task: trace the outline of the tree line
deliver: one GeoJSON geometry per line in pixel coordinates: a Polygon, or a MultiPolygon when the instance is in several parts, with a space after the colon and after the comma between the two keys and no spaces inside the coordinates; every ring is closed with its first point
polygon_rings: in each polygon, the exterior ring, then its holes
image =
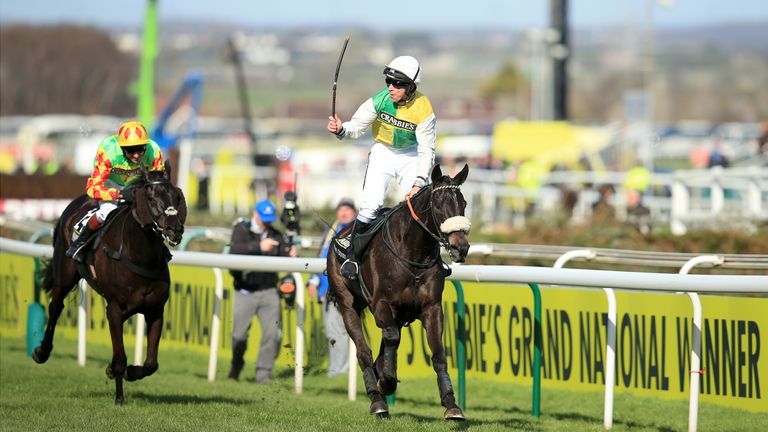
{"type": "Polygon", "coordinates": [[[0,115],[32,115],[48,113],[106,114],[118,116],[128,116],[136,112],[136,97],[130,93],[130,86],[136,79],[138,72],[137,59],[130,54],[121,52],[107,33],[99,29],[67,25],[42,27],[16,25],[0,28],[0,115]]]}

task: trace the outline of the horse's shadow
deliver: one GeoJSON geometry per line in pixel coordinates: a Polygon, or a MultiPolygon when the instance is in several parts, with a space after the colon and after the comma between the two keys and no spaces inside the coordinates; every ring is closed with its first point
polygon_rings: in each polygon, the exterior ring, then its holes
{"type": "MultiPolygon", "coordinates": [[[[130,398],[144,401],[150,404],[165,404],[169,405],[192,404],[225,403],[235,405],[249,405],[254,401],[235,398],[220,396],[214,396],[204,397],[192,395],[168,394],[154,394],[137,391],[130,394],[130,398]]],[[[94,391],[88,394],[88,396],[97,397],[103,397],[110,392],[94,391]]]]}

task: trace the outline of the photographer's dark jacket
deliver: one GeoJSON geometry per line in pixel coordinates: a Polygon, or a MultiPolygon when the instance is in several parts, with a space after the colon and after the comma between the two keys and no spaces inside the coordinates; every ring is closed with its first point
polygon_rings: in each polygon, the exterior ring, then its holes
{"type": "MultiPolygon", "coordinates": [[[[282,233],[268,224],[260,235],[251,231],[251,219],[241,218],[234,223],[230,245],[230,254],[277,256],[287,256],[287,249],[284,244],[282,233]],[[266,253],[262,252],[260,245],[261,240],[265,238],[271,238],[281,243],[266,253]]],[[[242,271],[234,270],[231,273],[234,279],[234,286],[236,290],[256,291],[278,287],[277,286],[278,273],[270,272],[242,271]]]]}

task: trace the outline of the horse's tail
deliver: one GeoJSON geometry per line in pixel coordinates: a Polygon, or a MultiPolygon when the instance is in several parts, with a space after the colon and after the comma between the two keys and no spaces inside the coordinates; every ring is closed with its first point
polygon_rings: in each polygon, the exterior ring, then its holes
{"type": "MultiPolygon", "coordinates": [[[[42,267],[41,273],[40,286],[42,290],[49,294],[52,291],[54,279],[54,264],[55,256],[49,259],[41,259],[40,262],[42,267]]],[[[58,245],[61,235],[62,225],[64,218],[62,217],[57,222],[54,227],[52,235],[52,245],[54,246],[54,250],[58,247],[64,247],[67,245],[58,245]]]]}
{"type": "Polygon", "coordinates": [[[51,293],[53,287],[54,275],[54,270],[53,259],[49,260],[41,261],[44,266],[41,277],[41,285],[42,290],[49,294],[51,293]]]}

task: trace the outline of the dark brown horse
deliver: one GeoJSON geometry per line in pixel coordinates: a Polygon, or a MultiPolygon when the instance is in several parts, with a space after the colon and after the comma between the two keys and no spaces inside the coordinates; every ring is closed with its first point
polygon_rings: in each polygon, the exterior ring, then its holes
{"type": "Polygon", "coordinates": [[[72,240],[73,225],[98,204],[84,195],[72,201],[64,211],[55,228],[53,240],[54,250],[53,257],[43,276],[43,288],[48,292],[50,299],[48,324],[41,344],[33,351],[33,359],[38,363],[44,363],[50,356],[56,324],[64,305],[64,299],[82,277],[105,299],[113,351],[112,360],[105,373],[116,382],[115,404],[124,404],[123,379],[133,381],[152,374],[158,369],[157,356],[163,321],[164,306],[169,296],[170,279],[167,261],[170,256],[163,242],[175,245],[181,241],[186,215],[186,205],[182,191],[170,182],[170,168],[166,165],[166,172],[142,172],[142,179],[135,185],[128,186],[134,190],[133,205],[123,204],[109,214],[102,233],[94,234],[95,247],[90,248],[83,265],[64,255],[72,240]],[[123,341],[123,322],[136,313],[143,313],[147,324],[147,356],[143,366],[128,366],[123,341]]]}
{"type": "MultiPolygon", "coordinates": [[[[443,323],[442,296],[447,270],[440,256],[440,246],[445,247],[453,261],[463,262],[469,248],[467,236],[471,223],[464,215],[466,203],[459,187],[466,180],[469,170],[467,165],[453,178],[443,175],[437,164],[431,172],[431,184],[411,198],[412,210],[404,202],[394,208],[380,230],[375,234],[360,261],[360,284],[348,280],[339,273],[340,264],[333,253],[328,254],[327,267],[329,282],[348,333],[356,345],[358,362],[363,373],[365,388],[371,401],[370,412],[380,417],[388,417],[388,407],[383,397],[395,393],[397,382],[397,350],[400,343],[401,328],[417,319],[423,323],[431,352],[441,403],[446,408],[445,419],[464,420],[463,413],[457,405],[447,369],[446,358],[442,343],[443,323]],[[361,323],[361,312],[370,306],[377,326],[382,329],[382,340],[378,356],[374,364],[371,350],[365,340],[361,323]]],[[[339,237],[346,235],[348,229],[339,233],[339,237]]]]}

